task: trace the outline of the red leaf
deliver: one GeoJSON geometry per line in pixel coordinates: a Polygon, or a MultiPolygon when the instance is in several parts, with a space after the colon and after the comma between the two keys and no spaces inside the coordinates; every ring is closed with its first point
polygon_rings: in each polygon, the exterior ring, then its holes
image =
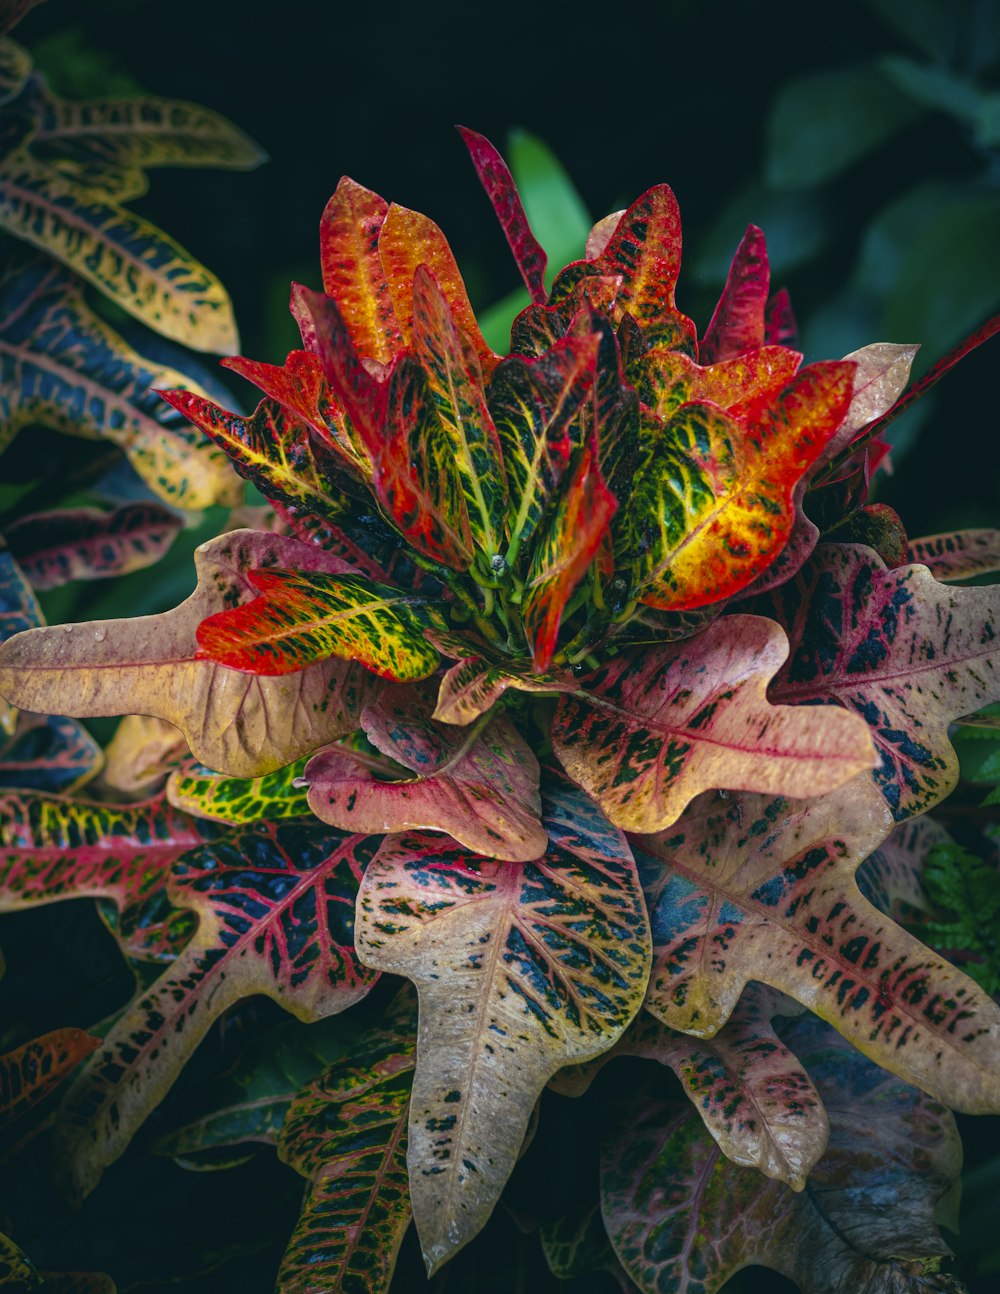
{"type": "Polygon", "coordinates": [[[765,308],[768,294],[770,273],[763,231],[750,224],[735,254],[724,289],[699,348],[699,359],[702,364],[717,363],[761,346],[765,341],[765,308]]]}
{"type": "Polygon", "coordinates": [[[794,348],[798,347],[799,330],[792,308],[789,294],[787,288],[781,288],[768,301],[765,311],[765,329],[764,340],[766,344],[786,345],[794,348]]]}

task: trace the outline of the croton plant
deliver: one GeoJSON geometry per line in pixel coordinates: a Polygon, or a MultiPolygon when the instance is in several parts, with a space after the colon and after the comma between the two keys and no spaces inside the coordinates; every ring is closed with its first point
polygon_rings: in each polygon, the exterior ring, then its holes
{"type": "Polygon", "coordinates": [[[232,357],[223,363],[264,392],[246,417],[185,386],[160,392],[265,498],[196,552],[197,589],[174,611],[132,619],[40,627],[27,577],[6,553],[4,635],[0,684],[19,751],[42,724],[64,724],[48,773],[3,795],[0,899],[5,909],[93,896],[138,974],[135,997],[112,1021],[49,1045],[47,1073],[73,1076],[54,1121],[54,1163],[71,1197],[89,1194],[160,1104],[213,1024],[251,995],[268,995],[306,1023],[343,1013],[378,987],[362,1027],[349,1023],[295,1092],[158,1136],[172,1154],[263,1140],[308,1181],[303,1208],[277,1278],[285,1292],[386,1291],[411,1216],[432,1275],[484,1227],[532,1135],[542,1089],[579,1097],[610,1058],[651,1057],[601,1105],[601,1198],[540,1228],[546,1256],[558,1276],[606,1268],[625,1290],[712,1294],[740,1267],[764,1263],[811,1291],[959,1289],[939,1268],[960,1155],[951,1110],[1000,1113],[1000,1011],[974,977],[916,937],[931,914],[920,874],[944,830],[925,817],[953,789],[959,772],[948,729],[1000,699],[1000,590],[953,583],[1000,568],[1000,534],[977,530],[910,541],[892,509],[866,500],[889,421],[997,325],[986,327],[905,394],[916,346],[876,342],[840,359],[803,364],[787,294],[771,294],[763,233],[748,229],[715,312],[702,331],[675,306],[682,237],[676,198],[662,183],[593,227],[584,256],[551,278],[505,162],[481,135],[462,133],[533,301],[514,321],[508,355],[486,345],[449,244],[433,221],[343,178],[321,218],[322,292],[294,285],[290,302],[303,342],[282,364],[232,357]],[[125,714],[106,761],[71,718],[125,714]]]}

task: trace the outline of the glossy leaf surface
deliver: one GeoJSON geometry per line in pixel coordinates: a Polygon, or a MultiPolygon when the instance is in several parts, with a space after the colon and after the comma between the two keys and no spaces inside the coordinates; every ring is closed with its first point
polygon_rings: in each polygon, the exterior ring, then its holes
{"type": "Polygon", "coordinates": [[[63,1028],[48,1033],[0,1056],[0,1125],[5,1125],[20,1116],[55,1090],[74,1068],[101,1044],[101,1039],[76,1028],[63,1028]]]}
{"type": "Polygon", "coordinates": [[[571,777],[597,799],[612,820],[627,830],[655,832],[675,821],[691,798],[708,788],[758,790],[802,796],[830,791],[875,762],[870,741],[862,725],[827,711],[773,706],[767,698],[767,686],[787,656],[787,639],[777,626],[759,617],[726,616],[689,640],[619,657],[589,677],[578,695],[562,697],[552,727],[553,749],[571,777]]]}
{"type": "Polygon", "coordinates": [[[58,587],[70,580],[108,578],[152,565],[168,551],[183,523],[178,514],[158,504],[141,503],[128,505],[110,512],[89,508],[66,509],[22,517],[5,529],[7,545],[35,589],[44,590],[58,587]]]}
{"type": "Polygon", "coordinates": [[[324,291],[336,301],[357,351],[382,363],[387,363],[402,348],[402,337],[396,319],[389,287],[378,251],[378,239],[390,206],[380,196],[344,176],[324,211],[320,227],[321,257],[324,291]]]}
{"type": "Polygon", "coordinates": [[[549,837],[549,850],[537,862],[519,865],[473,856],[440,836],[412,834],[388,838],[368,869],[358,901],[358,951],[367,963],[415,980],[420,1000],[420,1030],[410,1118],[408,1158],[414,1213],[429,1270],[433,1272],[482,1227],[514,1165],[537,1097],[555,1070],[571,1061],[589,1059],[612,1045],[639,1007],[648,971],[648,932],[634,865],[624,839],[579,791],[555,782],[544,802],[543,821],[549,837]]]}
{"type": "Polygon", "coordinates": [[[307,762],[303,759],[254,780],[226,777],[193,762],[186,763],[171,773],[167,781],[166,794],[170,803],[194,816],[237,825],[256,822],[265,819],[273,821],[310,815],[305,788],[297,785],[307,762]]]}

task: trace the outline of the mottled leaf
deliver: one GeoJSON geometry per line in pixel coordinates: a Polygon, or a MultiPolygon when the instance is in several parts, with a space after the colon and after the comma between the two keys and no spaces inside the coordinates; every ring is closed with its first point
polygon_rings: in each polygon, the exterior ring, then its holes
{"type": "Polygon", "coordinates": [[[271,564],[293,565],[301,570],[329,570],[337,561],[318,548],[264,532],[235,531],[200,547],[194,557],[200,585],[184,603],[163,615],[56,627],[24,635],[0,648],[0,694],[23,708],[85,716],[148,712],[180,728],[197,760],[233,777],[260,777],[356,729],[358,716],[372,694],[373,676],[352,662],[326,661],[287,676],[270,678],[232,670],[198,656],[196,629],[211,612],[248,601],[255,593],[246,572],[271,564]]]}
{"type": "Polygon", "coordinates": [[[864,776],[819,799],[795,802],[759,796],[701,797],[673,828],[634,846],[644,877],[654,942],[654,966],[646,1004],[667,1026],[711,1037],[727,1019],[749,978],[769,984],[821,1015],[869,1058],[959,1110],[982,1113],[1000,1108],[1000,1009],[968,978],[874,908],[862,896],[853,877],[858,864],[890,835],[891,815],[869,778],[864,776]]]}
{"type": "Polygon", "coordinates": [[[299,782],[307,762],[303,759],[259,778],[247,779],[227,777],[190,760],[171,773],[167,781],[166,794],[170,803],[194,816],[231,824],[247,824],[266,819],[270,821],[299,817],[310,814],[305,787],[299,782]]]}
{"type": "Polygon", "coordinates": [[[155,503],[136,503],[108,512],[91,508],[67,509],[21,517],[6,528],[4,536],[11,551],[35,589],[45,590],[57,587],[71,580],[108,578],[152,565],[167,552],[182,526],[182,518],[175,512],[155,503]]]}
{"type": "Polygon", "coordinates": [[[782,287],[768,301],[765,313],[765,343],[796,347],[798,343],[799,331],[787,288],[782,287]]]}
{"type": "Polygon", "coordinates": [[[411,1217],[406,1163],[408,1106],[416,1052],[416,1006],[407,992],[389,1017],[362,1035],[350,1056],[333,1065],[294,1098],[279,1138],[279,1157],[309,1181],[302,1212],[279,1269],[276,1286],[280,1294],[315,1294],[317,1288],[379,1294],[389,1287],[399,1248],[411,1217]]]}
{"type": "Polygon", "coordinates": [[[478,176],[497,215],[524,282],[533,301],[542,303],[546,297],[545,282],[546,254],[532,232],[514,181],[506,164],[496,148],[483,135],[463,127],[457,127],[468,149],[478,176]]]}
{"type": "Polygon", "coordinates": [[[612,1097],[602,1131],[602,1208],[609,1235],[621,1262],[646,1294],[667,1290],[681,1294],[715,1294],[733,1273],[749,1265],[763,1265],[785,1274],[805,1294],[864,1290],[868,1294],[959,1294],[963,1288],[951,1277],[937,1274],[939,1261],[950,1254],[935,1223],[935,1208],[959,1177],[962,1148],[950,1112],[865,1061],[816,1022],[803,1019],[786,1036],[812,1072],[831,1119],[830,1147],[800,1194],[727,1161],[690,1111],[670,1104],[647,1078],[640,1089],[612,1097]]]}
{"type": "MultiPolygon", "coordinates": [[[[445,672],[441,679],[433,718],[444,723],[466,725],[488,711],[508,689],[540,694],[578,690],[578,680],[570,673],[536,673],[529,664],[504,659],[503,663],[463,654],[463,658],[445,672]]],[[[442,640],[440,645],[447,655],[459,649],[442,640]]],[[[465,645],[463,652],[470,649],[465,645]]]]}
{"type": "Polygon", "coordinates": [[[167,1092],[199,1042],[222,1012],[241,998],[261,992],[306,1021],[341,1011],[365,995],[375,977],[357,962],[353,945],[354,900],[360,876],[379,841],[340,835],[323,826],[263,823],[190,852],[173,865],[170,893],[174,905],[198,912],[198,929],[181,954],[107,1032],[104,1043],[68,1091],[59,1117],[58,1132],[70,1194],[83,1197],[97,1184],[103,1170],[122,1154],[136,1130],[167,1092]]]}
{"type": "Polygon", "coordinates": [[[224,454],[206,439],[164,409],[153,388],[177,383],[201,391],[184,373],[147,361],[86,306],[78,282],[52,262],[34,260],[14,266],[0,283],[0,423],[0,449],[20,428],[38,422],[69,434],[108,441],[121,447],[142,479],[165,502],[191,509],[238,502],[239,484],[224,454]]]}
{"type": "Polygon", "coordinates": [[[879,761],[874,776],[898,821],[925,812],[955,788],[959,763],[947,735],[949,722],[1000,699],[1000,589],[991,587],[955,588],[938,583],[924,566],[906,566],[890,571],[872,549],[833,544],[821,546],[796,578],[753,606],[786,625],[792,645],[791,656],[769,689],[773,701],[801,705],[841,705],[858,714],[869,726],[879,761]]]}
{"type": "Polygon", "coordinates": [[[0,1056],[0,1124],[6,1124],[19,1117],[58,1087],[74,1068],[101,1044],[101,1039],[76,1028],[64,1028],[47,1033],[0,1056]]]}
{"type": "Polygon", "coordinates": [[[710,403],[737,415],[758,408],[769,399],[779,397],[783,388],[793,380],[801,362],[801,354],[782,346],[761,346],[738,356],[730,357],[702,366],[684,353],[664,347],[653,348],[628,364],[627,370],[644,403],[661,418],[668,418],[685,403],[710,403]]]}
{"type": "Polygon", "coordinates": [[[515,1163],[536,1098],[556,1069],[575,1060],[587,1060],[612,1045],[637,1010],[645,986],[648,963],[648,932],[634,865],[624,839],[578,790],[553,782],[546,799],[542,818],[550,840],[547,854],[535,863],[511,864],[471,855],[442,836],[411,834],[388,838],[368,869],[359,896],[357,937],[359,952],[367,963],[416,981],[420,1002],[420,1029],[410,1117],[408,1162],[414,1213],[428,1268],[432,1273],[482,1227],[515,1163]]]}
{"type": "Polygon", "coordinates": [[[939,534],[909,541],[908,557],[910,562],[927,566],[938,581],[959,580],[1000,571],[1000,530],[978,529],[939,534]]]}
{"type": "Polygon", "coordinates": [[[575,1211],[554,1223],[544,1223],[539,1229],[539,1238],[551,1273],[563,1282],[586,1276],[593,1272],[605,1272],[615,1280],[623,1294],[637,1294],[637,1288],[621,1266],[608,1239],[601,1216],[599,1203],[588,1208],[575,1211]]]}
{"type": "Polygon", "coordinates": [[[402,347],[402,338],[393,307],[391,295],[378,251],[378,238],[390,207],[383,198],[344,176],[324,211],[320,226],[321,258],[324,290],[337,304],[356,348],[361,354],[387,364],[402,347]]]}
{"type": "Polygon", "coordinates": [[[129,798],[139,798],[158,790],[175,764],[188,753],[187,741],[179,729],[164,720],[142,715],[128,715],[118,724],[111,742],[106,749],[102,784],[114,793],[129,798]]]}
{"type": "Polygon", "coordinates": [[[540,821],[539,768],[533,752],[508,719],[498,716],[464,729],[432,720],[433,690],[389,689],[361,715],[361,725],[372,747],[396,764],[380,764],[347,748],[335,746],[316,755],[305,769],[309,807],[323,820],[346,830],[378,832],[423,829],[445,832],[467,848],[494,858],[519,862],[537,858],[546,850],[546,836],[540,821]],[[401,781],[398,773],[407,769],[412,775],[401,781]]]}
{"type": "Polygon", "coordinates": [[[0,105],[6,104],[20,93],[27,81],[32,69],[32,60],[26,49],[9,39],[0,39],[0,105]]]}
{"type": "MultiPolygon", "coordinates": [[[[22,1249],[5,1235],[0,1234],[0,1278],[6,1294],[27,1294],[43,1286],[45,1282],[22,1249]]],[[[31,6],[30,0],[27,4],[23,3],[19,6],[22,12],[31,6]]],[[[0,21],[4,17],[0,11],[0,21]]],[[[18,13],[13,21],[17,21],[18,13]]]]}
{"type": "Polygon", "coordinates": [[[857,874],[857,883],[866,899],[896,922],[913,927],[932,909],[922,881],[923,862],[936,846],[951,841],[947,832],[938,822],[924,816],[900,823],[884,843],[864,861],[857,874]]]}
{"type": "Polygon", "coordinates": [[[10,737],[0,732],[0,787],[7,789],[38,790],[69,795],[95,777],[101,769],[103,758],[100,748],[81,725],[68,718],[21,714],[10,737]]]}
{"type": "Polygon", "coordinates": [[[789,654],[787,640],[777,626],[759,617],[725,616],[693,638],[613,660],[588,678],[579,695],[561,697],[552,728],[553,749],[571,777],[596,798],[613,822],[627,830],[655,832],[675,821],[689,800],[707,788],[756,790],[801,796],[828,792],[875,763],[871,743],[861,723],[843,723],[835,713],[775,706],[766,699],[767,686],[789,654]]]}
{"type": "Polygon", "coordinates": [[[765,312],[770,282],[770,271],[763,231],[754,225],[750,225],[737,249],[721,296],[699,347],[700,363],[709,364],[732,358],[763,345],[765,340],[765,312]]]}
{"type": "Polygon", "coordinates": [[[164,336],[199,350],[232,355],[238,348],[238,337],[230,299],[218,279],[166,234],[143,218],[31,156],[26,150],[6,161],[0,180],[0,228],[62,261],[125,310],[164,336]]]}

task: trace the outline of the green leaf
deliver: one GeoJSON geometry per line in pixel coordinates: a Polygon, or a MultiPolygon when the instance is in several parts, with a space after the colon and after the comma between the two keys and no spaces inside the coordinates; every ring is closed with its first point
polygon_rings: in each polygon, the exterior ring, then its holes
{"type": "Polygon", "coordinates": [[[636,1294],[638,1289],[629,1278],[620,1264],[608,1239],[601,1216],[599,1203],[587,1209],[577,1210],[556,1222],[543,1223],[539,1230],[539,1236],[548,1266],[553,1275],[561,1281],[568,1281],[597,1272],[605,1272],[617,1281],[623,1294],[636,1294]]]}
{"type": "Polygon", "coordinates": [[[922,869],[922,879],[929,900],[944,914],[943,918],[923,923],[920,933],[930,945],[954,959],[963,954],[971,954],[971,960],[961,957],[962,968],[990,995],[1000,994],[1000,944],[996,935],[1000,926],[1000,876],[994,863],[980,857],[950,840],[942,840],[931,849],[922,869]]]}
{"type": "Polygon", "coordinates": [[[174,806],[201,818],[238,825],[266,819],[273,821],[311,814],[304,786],[298,784],[307,762],[303,759],[258,778],[244,779],[227,777],[192,761],[187,762],[169,775],[166,790],[167,798],[174,806]]]}
{"type": "Polygon", "coordinates": [[[32,69],[32,59],[28,52],[20,45],[9,39],[0,39],[0,105],[6,104],[20,93],[27,81],[32,69]]]}
{"type": "Polygon", "coordinates": [[[888,141],[919,116],[919,109],[893,86],[874,67],[862,66],[810,73],[786,83],[773,102],[767,123],[765,174],[768,185],[777,189],[803,189],[826,183],[888,141]]]}
{"type": "Polygon", "coordinates": [[[516,1161],[537,1096],[558,1067],[595,1056],[612,1045],[638,1009],[645,986],[648,962],[648,930],[634,865],[624,839],[578,790],[553,782],[544,801],[543,822],[549,837],[548,853],[534,864],[500,863],[470,854],[442,836],[411,834],[387,838],[367,872],[359,896],[357,937],[359,953],[367,963],[414,980],[420,998],[420,1031],[410,1117],[408,1159],[413,1210],[430,1273],[472,1238],[486,1221],[516,1161]]]}

